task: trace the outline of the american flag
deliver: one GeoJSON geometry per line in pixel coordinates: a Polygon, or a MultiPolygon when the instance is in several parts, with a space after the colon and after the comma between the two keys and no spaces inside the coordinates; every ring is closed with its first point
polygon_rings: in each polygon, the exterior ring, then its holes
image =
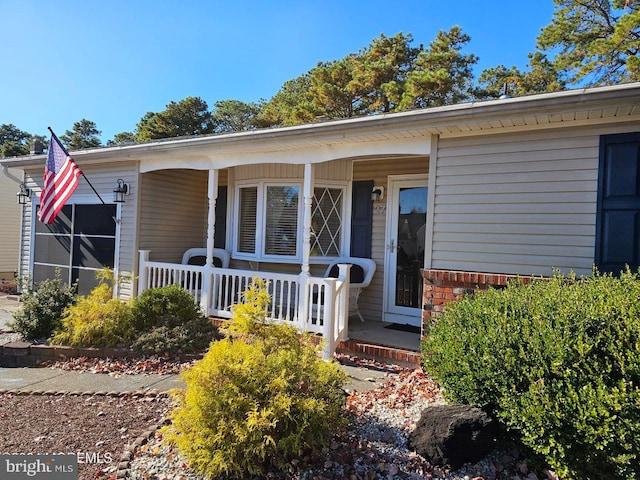
{"type": "Polygon", "coordinates": [[[73,160],[66,151],[56,136],[53,133],[49,145],[47,162],[45,167],[44,180],[44,186],[40,196],[40,202],[39,217],[42,222],[50,225],[78,186],[78,178],[82,173],[73,160]]]}

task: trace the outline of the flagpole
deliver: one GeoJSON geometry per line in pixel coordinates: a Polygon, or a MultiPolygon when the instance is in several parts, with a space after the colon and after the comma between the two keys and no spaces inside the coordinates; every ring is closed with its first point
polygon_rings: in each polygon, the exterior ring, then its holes
{"type": "MultiPolygon", "coordinates": [[[[88,184],[96,195],[99,198],[103,205],[107,205],[94,187],[84,173],[82,169],[80,169],[81,174],[85,179],[88,184]]],[[[62,143],[50,127],[47,127],[50,132],[52,136],[68,157],[70,157],[69,153],[62,143]]]]}

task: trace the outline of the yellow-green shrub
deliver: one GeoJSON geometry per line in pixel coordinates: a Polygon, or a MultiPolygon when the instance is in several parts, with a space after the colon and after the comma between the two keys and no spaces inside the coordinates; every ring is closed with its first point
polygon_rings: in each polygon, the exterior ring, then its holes
{"type": "Polygon", "coordinates": [[[62,321],[62,327],[56,331],[51,343],[55,344],[86,347],[117,346],[130,342],[134,336],[134,330],[130,306],[113,297],[113,287],[104,281],[113,282],[113,278],[108,271],[102,273],[107,276],[101,279],[101,283],[91,291],[90,295],[78,297],[76,304],[68,308],[62,321]]]}
{"type": "Polygon", "coordinates": [[[345,422],[343,407],[345,396],[341,389],[347,377],[336,363],[322,361],[309,335],[298,336],[293,327],[265,323],[265,306],[270,301],[263,284],[256,281],[245,294],[244,303],[235,307],[229,336],[212,344],[203,359],[183,374],[186,384],[186,390],[173,392],[178,404],[172,414],[172,425],[166,429],[166,440],[176,443],[180,452],[185,455],[191,467],[198,472],[209,476],[259,474],[270,468],[283,466],[286,462],[303,454],[306,450],[320,447],[326,444],[331,434],[336,433],[345,422]]]}

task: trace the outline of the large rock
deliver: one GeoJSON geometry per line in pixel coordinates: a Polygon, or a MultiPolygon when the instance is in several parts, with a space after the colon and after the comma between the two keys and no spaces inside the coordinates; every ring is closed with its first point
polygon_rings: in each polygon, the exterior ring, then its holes
{"type": "Polygon", "coordinates": [[[459,468],[465,463],[478,461],[491,452],[494,447],[498,432],[497,424],[483,411],[474,407],[463,405],[434,405],[425,409],[416,427],[409,437],[409,447],[414,450],[435,465],[449,465],[455,469],[459,468]]]}

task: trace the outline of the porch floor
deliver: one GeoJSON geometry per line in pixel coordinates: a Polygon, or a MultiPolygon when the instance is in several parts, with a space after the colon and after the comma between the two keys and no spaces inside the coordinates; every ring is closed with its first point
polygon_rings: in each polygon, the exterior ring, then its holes
{"type": "Polygon", "coordinates": [[[362,322],[356,317],[349,318],[349,326],[348,331],[350,340],[357,340],[363,342],[418,352],[420,351],[420,334],[387,328],[393,324],[380,321],[366,320],[362,322]]]}

